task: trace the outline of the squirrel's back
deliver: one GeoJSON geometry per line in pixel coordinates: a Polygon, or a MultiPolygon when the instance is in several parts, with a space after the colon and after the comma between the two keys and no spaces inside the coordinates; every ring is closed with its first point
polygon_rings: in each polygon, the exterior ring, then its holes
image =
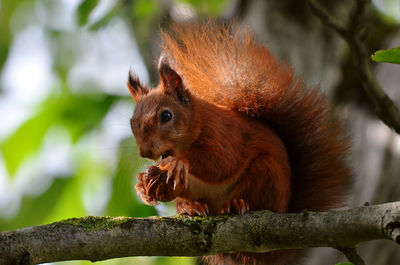
{"type": "Polygon", "coordinates": [[[235,24],[221,25],[212,21],[173,25],[170,30],[161,32],[163,54],[182,78],[185,85],[193,95],[214,104],[234,110],[264,122],[274,129],[284,142],[288,152],[292,171],[291,184],[291,195],[289,211],[294,212],[303,210],[324,211],[341,205],[351,177],[350,171],[346,165],[346,152],[348,145],[342,134],[340,126],[329,118],[327,101],[317,88],[307,89],[302,81],[294,79],[293,70],[286,64],[278,62],[266,47],[259,43],[248,29],[235,24]]]}

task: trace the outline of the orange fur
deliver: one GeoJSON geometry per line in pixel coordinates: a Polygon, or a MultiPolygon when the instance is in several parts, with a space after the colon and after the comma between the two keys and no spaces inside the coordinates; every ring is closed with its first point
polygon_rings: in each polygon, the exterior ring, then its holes
{"type": "Polygon", "coordinates": [[[208,21],[182,25],[174,25],[169,32],[161,32],[163,52],[170,58],[175,69],[180,75],[193,95],[213,104],[245,114],[256,119],[273,128],[284,142],[288,151],[292,172],[292,195],[289,211],[298,211],[305,210],[324,211],[340,205],[343,199],[343,192],[351,177],[345,162],[345,156],[348,145],[342,135],[340,125],[330,120],[328,111],[329,105],[324,97],[317,88],[307,89],[301,80],[294,80],[292,69],[285,64],[280,64],[271,54],[267,48],[259,43],[248,29],[230,25],[220,26],[216,22],[208,21]]]}
{"type": "MultiPolygon", "coordinates": [[[[141,152],[154,159],[166,153],[184,161],[189,165],[188,189],[177,196],[176,205],[178,212],[187,212],[193,201],[198,201],[207,205],[211,214],[218,214],[226,201],[243,198],[248,203],[250,210],[268,209],[279,212],[294,212],[303,210],[324,211],[340,205],[350,174],[344,160],[347,145],[341,134],[339,126],[328,118],[328,103],[317,89],[307,89],[301,80],[294,80],[292,68],[276,60],[267,49],[256,40],[249,30],[232,25],[220,26],[216,22],[208,21],[172,26],[170,30],[161,32],[163,54],[160,63],[161,85],[149,92],[136,78],[131,76],[128,87],[137,104],[132,121],[132,128],[141,152]],[[171,122],[160,123],[160,113],[166,109],[173,114],[171,122]]],[[[211,264],[285,264],[295,257],[292,251],[277,251],[269,253],[239,253],[218,255],[206,258],[211,264]]]]}

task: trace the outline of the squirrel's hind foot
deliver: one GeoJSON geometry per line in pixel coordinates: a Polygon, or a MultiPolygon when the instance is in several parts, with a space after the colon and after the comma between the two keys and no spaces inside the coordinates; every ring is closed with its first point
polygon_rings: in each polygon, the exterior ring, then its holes
{"type": "Polygon", "coordinates": [[[192,216],[196,215],[201,216],[207,216],[209,213],[209,209],[207,204],[196,201],[192,201],[181,198],[180,198],[176,200],[176,204],[177,212],[180,214],[187,214],[192,216]]]}
{"type": "Polygon", "coordinates": [[[234,213],[239,214],[243,214],[249,212],[250,208],[249,207],[249,203],[247,202],[243,199],[238,199],[234,198],[236,199],[227,200],[223,205],[221,211],[220,209],[220,214],[234,213]]]}

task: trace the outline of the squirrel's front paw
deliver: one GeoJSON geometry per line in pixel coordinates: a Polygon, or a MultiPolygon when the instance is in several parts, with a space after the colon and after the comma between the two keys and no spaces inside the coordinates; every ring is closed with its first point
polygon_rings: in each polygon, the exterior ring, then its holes
{"type": "Polygon", "coordinates": [[[183,192],[184,186],[179,186],[175,187],[172,182],[166,183],[167,175],[168,171],[162,170],[156,166],[149,166],[145,172],[138,174],[137,178],[138,182],[135,186],[136,191],[138,195],[143,201],[145,203],[152,206],[159,204],[157,201],[170,201],[174,199],[178,196],[183,192]]]}
{"type": "Polygon", "coordinates": [[[176,159],[175,157],[169,156],[167,158],[163,159],[160,163],[158,167],[162,170],[168,171],[166,181],[167,185],[168,183],[173,177],[174,189],[175,190],[177,186],[181,186],[184,187],[184,190],[187,190],[188,184],[189,168],[189,164],[187,161],[183,160],[176,159]]]}
{"type": "Polygon", "coordinates": [[[142,173],[140,173],[137,177],[138,182],[135,186],[135,191],[136,189],[137,194],[145,204],[152,206],[157,205],[159,204],[155,198],[149,194],[150,188],[154,185],[157,180],[156,178],[149,178],[149,174],[146,172],[142,173]]]}
{"type": "Polygon", "coordinates": [[[232,200],[227,200],[223,205],[221,211],[220,209],[220,214],[233,213],[239,214],[243,214],[249,212],[249,203],[245,201],[243,200],[245,199],[230,199],[232,200]]]}
{"type": "Polygon", "coordinates": [[[183,200],[182,199],[176,202],[177,213],[181,214],[187,214],[192,216],[196,215],[203,216],[207,216],[209,213],[209,209],[207,204],[205,203],[201,203],[197,201],[183,200]]]}
{"type": "Polygon", "coordinates": [[[144,182],[143,182],[138,179],[143,179],[143,177],[144,173],[138,173],[140,174],[136,177],[139,181],[136,183],[135,188],[137,194],[142,201],[146,204],[151,206],[158,205],[158,203],[156,199],[151,196],[147,194],[147,186],[149,185],[144,182]]]}

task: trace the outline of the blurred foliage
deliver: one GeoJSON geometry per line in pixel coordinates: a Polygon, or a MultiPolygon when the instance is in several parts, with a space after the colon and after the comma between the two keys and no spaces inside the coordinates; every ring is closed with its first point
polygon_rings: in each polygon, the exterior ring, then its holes
{"type": "Polygon", "coordinates": [[[227,0],[221,0],[217,1],[211,0],[178,0],[178,2],[186,3],[195,8],[196,11],[200,14],[210,16],[218,16],[222,14],[224,9],[225,9],[229,1],[227,0]]]}
{"type": "Polygon", "coordinates": [[[394,48],[386,50],[380,50],[375,52],[371,57],[372,60],[376,62],[384,62],[389,63],[400,64],[400,47],[395,47],[397,48],[394,48]]]}
{"type": "Polygon", "coordinates": [[[0,69],[2,68],[7,58],[7,56],[9,49],[11,41],[10,20],[10,18],[14,11],[17,6],[22,2],[24,1],[14,1],[10,0],[8,1],[1,1],[0,4],[1,4],[0,9],[0,31],[1,35],[0,42],[0,69]]]}
{"type": "Polygon", "coordinates": [[[99,2],[99,0],[83,0],[80,4],[77,10],[77,21],[78,25],[82,26],[87,24],[89,16],[91,12],[97,6],[99,2]]]}
{"type": "MultiPolygon", "coordinates": [[[[0,231],[9,230],[49,223],[63,219],[94,214],[102,215],[139,217],[157,215],[156,209],[140,202],[134,191],[135,175],[144,168],[146,162],[138,156],[133,136],[121,138],[118,144],[105,151],[103,146],[110,146],[95,140],[105,133],[104,123],[106,118],[115,106],[129,99],[128,94],[124,96],[110,93],[96,87],[96,82],[92,82],[84,89],[74,87],[69,78],[72,68],[81,62],[84,44],[80,44],[77,36],[83,32],[101,32],[117,20],[123,21],[138,44],[140,53],[151,74],[151,82],[155,83],[156,75],[153,63],[155,43],[154,39],[160,26],[170,20],[173,7],[184,4],[191,9],[194,14],[216,16],[222,14],[228,1],[196,0],[171,2],[170,6],[159,0],[123,0],[119,1],[79,0],[75,1],[73,18],[68,25],[61,24],[63,18],[57,16],[63,1],[55,2],[48,0],[0,0],[0,70],[4,69],[14,43],[20,32],[34,24],[42,28],[48,45],[45,49],[51,58],[52,79],[56,81],[49,92],[31,108],[26,118],[20,122],[16,128],[0,139],[1,162],[5,169],[9,194],[0,194],[0,198],[14,198],[9,202],[18,207],[15,213],[5,214],[9,207],[3,207],[0,213],[0,231]],[[61,161],[67,169],[64,173],[45,169],[52,166],[47,159],[39,170],[31,166],[43,163],[42,158],[50,134],[71,150],[71,161],[61,161]],[[106,2],[110,5],[99,15],[93,14],[106,2]],[[20,194],[13,196],[17,186],[23,186],[19,190],[20,194]],[[111,154],[113,158],[101,155],[102,151],[111,154]],[[101,145],[94,148],[87,147],[94,143],[101,145]],[[30,179],[29,172],[38,177],[30,179]],[[27,179],[21,179],[20,175],[28,175],[27,179]]],[[[117,259],[100,262],[100,264],[194,264],[196,259],[188,257],[138,257],[117,259]]],[[[57,262],[57,264],[92,264],[86,261],[57,262]]],[[[164,214],[171,212],[171,203],[164,207],[164,214]]],[[[3,81],[0,90],[0,99],[4,95],[5,89],[3,81]]],[[[124,127],[129,128],[129,123],[125,118],[121,123],[126,123],[124,127]]],[[[126,80],[121,80],[122,86],[126,80]]]]}
{"type": "Polygon", "coordinates": [[[377,9],[381,14],[381,19],[383,19],[386,23],[391,24],[397,24],[400,20],[400,4],[399,0],[372,0],[372,1],[377,9]]]}
{"type": "Polygon", "coordinates": [[[80,94],[82,95],[71,94],[68,90],[64,90],[60,96],[56,93],[51,95],[38,106],[38,113],[29,119],[11,135],[0,144],[0,150],[2,151],[4,162],[10,176],[13,176],[23,160],[34,152],[38,152],[45,134],[51,126],[59,125],[67,128],[74,142],[78,141],[81,136],[94,129],[98,125],[110,108],[116,97],[112,96],[99,94],[90,95],[80,94]]]}

